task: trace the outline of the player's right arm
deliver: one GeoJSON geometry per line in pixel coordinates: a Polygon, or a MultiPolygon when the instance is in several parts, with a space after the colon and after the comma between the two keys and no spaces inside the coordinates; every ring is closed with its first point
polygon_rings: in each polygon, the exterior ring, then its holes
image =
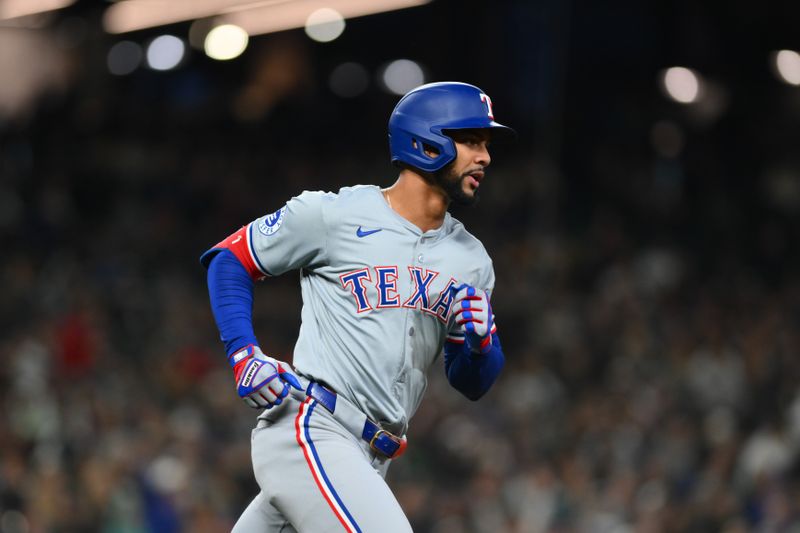
{"type": "Polygon", "coordinates": [[[288,394],[290,385],[302,390],[298,380],[287,364],[267,356],[261,351],[252,326],[253,281],[245,267],[230,249],[222,249],[209,259],[208,273],[207,277],[211,307],[233,371],[237,392],[247,405],[254,408],[268,408],[281,403],[283,398],[288,394]]]}
{"type": "Polygon", "coordinates": [[[324,258],[326,234],[322,206],[325,195],[306,192],[290,201],[277,212],[260,218],[241,228],[203,254],[200,261],[208,270],[208,285],[211,307],[233,372],[239,394],[250,407],[269,407],[280,403],[289,391],[287,384],[301,388],[289,365],[264,355],[261,350],[252,325],[254,281],[289,270],[314,264],[324,258]]]}

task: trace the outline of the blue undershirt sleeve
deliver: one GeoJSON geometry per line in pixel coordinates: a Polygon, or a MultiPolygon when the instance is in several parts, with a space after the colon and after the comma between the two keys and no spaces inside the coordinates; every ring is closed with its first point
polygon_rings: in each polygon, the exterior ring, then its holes
{"type": "Polygon", "coordinates": [[[445,372],[450,384],[468,398],[474,401],[482,397],[491,387],[503,368],[505,359],[498,335],[495,332],[492,336],[492,347],[487,354],[476,354],[472,353],[467,343],[446,342],[444,348],[445,372]]]}
{"type": "Polygon", "coordinates": [[[209,262],[207,280],[211,307],[223,342],[228,356],[250,344],[258,345],[252,325],[253,294],[254,284],[244,267],[231,251],[225,249],[216,254],[209,262]]]}

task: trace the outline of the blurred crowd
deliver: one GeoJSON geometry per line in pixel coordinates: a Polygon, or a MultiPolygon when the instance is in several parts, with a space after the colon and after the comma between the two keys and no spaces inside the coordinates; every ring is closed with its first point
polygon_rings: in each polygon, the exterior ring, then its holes
{"type": "MultiPolygon", "coordinates": [[[[642,194],[641,179],[657,188],[680,161],[644,151],[635,157],[601,147],[586,156],[600,177],[591,186],[598,199],[571,199],[575,178],[550,159],[523,147],[498,149],[479,206],[454,213],[485,243],[496,264],[494,305],[508,363],[497,384],[481,402],[471,403],[447,385],[441,363],[432,369],[428,392],[409,432],[409,452],[391,467],[388,479],[416,531],[434,533],[511,533],[800,532],[800,284],[792,245],[774,245],[776,235],[790,235],[793,218],[770,217],[755,239],[765,246],[718,246],[719,229],[762,207],[763,198],[739,195],[716,220],[713,233],[687,211],[717,207],[720,180],[705,187],[671,186],[671,196],[642,194]],[[624,198],[613,193],[635,177],[639,181],[624,198]]],[[[395,176],[385,157],[382,129],[353,145],[347,131],[310,131],[310,118],[298,123],[285,117],[324,116],[307,95],[298,97],[260,123],[234,124],[209,106],[203,120],[138,88],[90,86],[46,101],[25,123],[0,125],[0,285],[0,533],[227,532],[257,490],[250,467],[249,436],[256,415],[237,398],[208,305],[200,254],[239,226],[278,207],[303,189],[334,189],[356,183],[390,184],[395,176]]],[[[256,332],[268,351],[289,360],[299,323],[298,277],[290,274],[260,283],[256,295],[256,332]]],[[[387,99],[374,112],[388,114],[387,99]]]]}

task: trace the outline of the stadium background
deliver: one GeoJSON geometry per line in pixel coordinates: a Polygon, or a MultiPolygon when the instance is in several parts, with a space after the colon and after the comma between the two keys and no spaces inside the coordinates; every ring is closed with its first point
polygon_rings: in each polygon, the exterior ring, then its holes
{"type": "MultiPolygon", "coordinates": [[[[220,63],[191,47],[178,67],[162,72],[142,65],[127,74],[110,73],[109,50],[123,39],[145,46],[159,34],[188,38],[190,21],[118,35],[103,30],[102,17],[112,3],[80,1],[48,15],[0,22],[0,465],[0,532],[226,532],[257,489],[250,470],[249,433],[255,415],[237,399],[207,303],[200,253],[240,225],[283,204],[302,189],[334,190],[353,183],[391,184],[396,172],[388,165],[385,123],[397,98],[379,81],[387,62],[403,57],[420,63],[427,81],[460,80],[477,84],[493,97],[497,119],[520,131],[517,146],[497,146],[479,207],[454,213],[483,241],[495,261],[497,284],[494,301],[508,362],[500,381],[481,402],[471,403],[446,386],[441,368],[433,368],[428,393],[410,431],[409,453],[390,470],[390,482],[417,532],[800,532],[800,292],[797,249],[800,207],[800,89],[777,76],[774,51],[799,48],[800,7],[795,3],[602,2],[548,0],[495,2],[438,0],[419,7],[347,20],[343,35],[329,43],[314,42],[300,29],[253,37],[241,57],[220,63]],[[673,65],[695,69],[704,85],[698,102],[683,104],[669,98],[661,75],[673,65]],[[331,91],[331,75],[342,62],[359,62],[369,75],[363,92],[345,99],[331,91]]],[[[256,332],[268,352],[289,358],[298,327],[300,304],[297,277],[290,274],[260,284],[255,301],[256,332]]]]}

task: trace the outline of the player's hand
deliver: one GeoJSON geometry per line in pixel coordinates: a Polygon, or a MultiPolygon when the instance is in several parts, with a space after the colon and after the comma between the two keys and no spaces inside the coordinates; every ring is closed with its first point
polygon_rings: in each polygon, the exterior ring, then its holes
{"type": "Polygon", "coordinates": [[[464,284],[453,289],[456,293],[453,305],[453,311],[456,322],[461,327],[465,337],[465,342],[473,353],[486,353],[491,350],[492,345],[491,340],[494,324],[494,318],[487,292],[477,290],[473,287],[464,284]]]}
{"type": "Polygon", "coordinates": [[[290,366],[286,363],[265,355],[258,346],[250,345],[242,350],[247,350],[247,356],[234,365],[234,375],[239,395],[247,405],[253,408],[270,408],[281,403],[288,394],[290,385],[299,390],[303,389],[297,377],[292,371],[290,366]]]}

